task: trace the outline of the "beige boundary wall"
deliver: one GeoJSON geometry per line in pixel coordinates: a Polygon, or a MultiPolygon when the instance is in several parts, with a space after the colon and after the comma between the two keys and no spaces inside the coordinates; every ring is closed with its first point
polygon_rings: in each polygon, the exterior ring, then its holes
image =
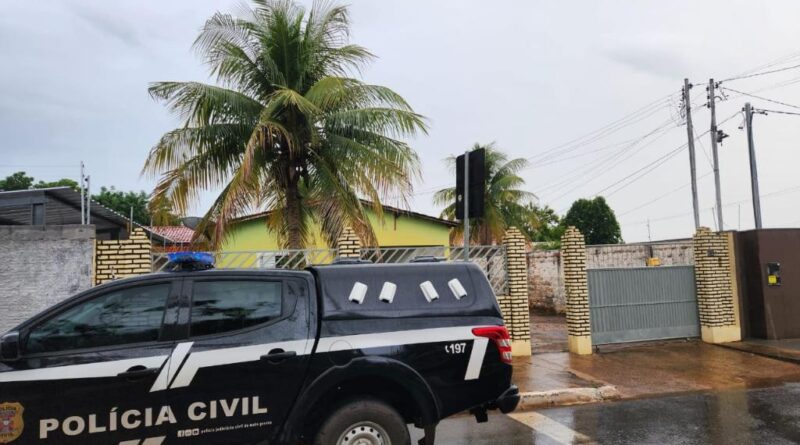
{"type": "Polygon", "coordinates": [[[716,233],[705,227],[700,227],[694,238],[695,272],[698,303],[698,311],[701,327],[701,334],[703,341],[710,343],[723,343],[741,340],[741,327],[736,298],[737,290],[735,259],[733,244],[733,233],[728,232],[716,233]]]}
{"type": "Polygon", "coordinates": [[[527,248],[525,236],[516,228],[512,227],[506,231],[503,242],[506,248],[508,281],[507,285],[508,291],[507,295],[497,297],[512,340],[512,354],[516,356],[528,356],[532,355],[530,332],[530,318],[528,300],[528,279],[527,248]]]}
{"type": "Polygon", "coordinates": [[[361,242],[355,231],[347,226],[337,240],[337,256],[345,258],[360,258],[361,252],[361,242]]]}
{"type": "Polygon", "coordinates": [[[137,228],[131,234],[128,240],[104,240],[96,241],[95,248],[95,269],[94,284],[98,285],[112,280],[146,274],[152,272],[152,260],[151,243],[143,229],[137,228]]]}
{"type": "Polygon", "coordinates": [[[562,237],[561,242],[561,253],[564,264],[564,284],[566,300],[566,317],[568,333],[568,348],[570,352],[582,355],[592,354],[591,328],[590,321],[588,280],[586,268],[586,247],[584,237],[576,227],[569,226],[562,237]]]}
{"type": "MultiPolygon", "coordinates": [[[[736,277],[736,270],[733,232],[715,233],[704,227],[700,227],[693,239],[693,251],[698,309],[702,341],[709,343],[723,343],[741,340],[741,329],[739,309],[735,297],[738,293],[736,277]]],[[[565,288],[569,351],[578,354],[592,354],[592,347],[586,248],[583,235],[573,227],[569,227],[562,238],[562,247],[561,254],[564,265],[563,271],[565,288]]]]}

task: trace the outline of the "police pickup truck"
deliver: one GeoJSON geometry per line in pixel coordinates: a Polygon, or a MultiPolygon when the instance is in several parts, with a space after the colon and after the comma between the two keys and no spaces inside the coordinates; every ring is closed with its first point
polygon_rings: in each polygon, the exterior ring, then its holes
{"type": "Polygon", "coordinates": [[[425,430],[421,444],[434,444],[435,427],[442,418],[467,410],[485,422],[488,408],[511,412],[520,400],[517,388],[511,384],[511,347],[496,299],[483,271],[471,263],[419,262],[399,265],[337,264],[301,270],[213,270],[204,258],[177,255],[170,266],[171,272],[151,274],[101,285],[58,304],[15,328],[0,339],[0,444],[101,444],[105,445],[236,444],[409,445],[409,423],[425,430]]]}

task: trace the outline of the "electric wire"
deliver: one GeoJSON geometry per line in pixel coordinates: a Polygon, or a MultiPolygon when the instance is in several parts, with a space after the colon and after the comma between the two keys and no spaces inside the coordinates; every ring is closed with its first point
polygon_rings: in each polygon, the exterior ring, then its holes
{"type": "Polygon", "coordinates": [[[727,82],[751,78],[766,75],[782,72],[794,69],[800,68],[800,64],[795,65],[778,69],[760,72],[752,74],[724,79],[718,82],[727,82]]]}
{"type": "Polygon", "coordinates": [[[737,93],[741,96],[742,95],[769,102],[784,106],[786,106],[791,108],[800,109],[800,106],[795,105],[780,101],[760,96],[750,93],[739,91],[731,88],[725,87],[720,88],[737,93]]]}
{"type": "Polygon", "coordinates": [[[759,71],[767,70],[769,68],[779,65],[792,62],[795,59],[800,58],[800,51],[796,51],[787,55],[781,56],[771,61],[761,65],[751,68],[747,70],[734,75],[733,77],[739,77],[753,73],[759,71]]]}
{"type": "MultiPolygon", "coordinates": [[[[541,188],[535,188],[539,194],[550,190],[560,188],[575,181],[576,179],[584,177],[587,173],[598,170],[607,165],[612,164],[617,160],[652,136],[656,137],[639,148],[640,149],[650,145],[669,131],[678,127],[673,124],[671,118],[662,122],[659,126],[613,153],[583,167],[575,171],[558,181],[541,188]]],[[[556,200],[587,184],[609,171],[609,169],[603,169],[599,174],[592,176],[553,199],[556,200]]]]}
{"type": "MultiPolygon", "coordinates": [[[[608,197],[631,185],[657,168],[674,157],[683,150],[688,147],[688,141],[645,166],[631,173],[625,177],[619,180],[596,193],[595,197],[623,182],[629,179],[631,180],[623,184],[621,186],[606,194],[605,196],[608,197]]],[[[717,124],[721,126],[729,121],[739,114],[739,111],[717,124]]],[[[707,130],[696,137],[700,138],[710,133],[710,130],[707,130]]]]}
{"type": "Polygon", "coordinates": [[[536,154],[529,157],[528,160],[534,164],[574,150],[597,141],[614,133],[628,126],[638,122],[650,116],[664,108],[668,105],[668,99],[676,93],[670,93],[655,100],[627,115],[600,128],[536,154]]]}
{"type": "Polygon", "coordinates": [[[800,116],[800,113],[794,112],[775,110],[763,109],[759,109],[756,111],[759,111],[769,113],[774,113],[778,114],[791,115],[800,116]]]}
{"type": "MultiPolygon", "coordinates": [[[[595,180],[613,169],[614,165],[610,165],[608,169],[602,169],[599,174],[590,177],[579,184],[567,190],[551,200],[552,201],[556,201],[595,180]]],[[[538,192],[541,193],[548,189],[560,187],[574,180],[574,177],[568,177],[543,189],[537,189],[538,192]]],[[[609,160],[615,160],[622,156],[624,151],[613,158],[604,160],[604,161],[597,165],[593,164],[589,166],[589,170],[597,170],[606,165],[609,160]]],[[[661,163],[665,162],[675,155],[680,151],[680,146],[679,149],[674,150],[667,155],[671,155],[669,158],[665,159],[661,163]]],[[[642,139],[650,136],[664,127],[662,126],[645,135],[642,139]]],[[[692,111],[702,108],[705,105],[699,104],[692,107],[692,111]]],[[[655,139],[647,144],[645,145],[650,145],[666,133],[665,131],[655,139]]],[[[683,125],[676,125],[666,129],[669,130],[682,126],[683,125]]],[[[582,176],[589,171],[578,172],[578,176],[582,176]]],[[[699,98],[702,94],[698,94],[692,100],[699,98]]],[[[667,124],[673,119],[670,120],[661,125],[667,124]]]]}
{"type": "MultiPolygon", "coordinates": [[[[657,202],[675,193],[691,186],[691,181],[672,190],[644,203],[633,208],[618,214],[617,216],[621,217],[634,212],[657,202]]],[[[697,180],[699,181],[713,174],[713,171],[710,171],[698,177],[697,180]]]]}
{"type": "MultiPolygon", "coordinates": [[[[691,215],[694,213],[692,212],[683,212],[685,213],[675,214],[657,218],[651,218],[634,222],[620,223],[629,226],[634,226],[646,224],[649,222],[655,222],[675,219],[691,215]]],[[[766,199],[784,195],[800,191],[800,186],[796,185],[765,194],[761,194],[760,199],[766,199]]],[[[751,202],[753,198],[747,198],[727,203],[722,205],[723,208],[727,208],[751,202]]],[[[716,208],[712,206],[701,209],[702,211],[713,210],[716,208]]]]}

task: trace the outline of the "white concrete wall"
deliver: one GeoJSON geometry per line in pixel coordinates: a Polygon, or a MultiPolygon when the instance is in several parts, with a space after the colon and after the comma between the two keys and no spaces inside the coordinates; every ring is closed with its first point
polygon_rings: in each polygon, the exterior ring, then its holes
{"type": "Polygon", "coordinates": [[[64,299],[91,287],[95,232],[95,226],[70,225],[41,227],[37,226],[0,226],[0,335],[26,319],[64,299]]]}

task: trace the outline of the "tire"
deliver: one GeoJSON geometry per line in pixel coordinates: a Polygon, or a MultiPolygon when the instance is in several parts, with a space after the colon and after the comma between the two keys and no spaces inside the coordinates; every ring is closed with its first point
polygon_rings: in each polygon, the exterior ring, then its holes
{"type": "Polygon", "coordinates": [[[317,433],[314,440],[314,445],[346,445],[354,443],[358,439],[363,439],[369,445],[410,445],[409,431],[403,418],[394,408],[382,402],[372,399],[356,399],[345,403],[337,409],[326,419],[317,433]]]}

